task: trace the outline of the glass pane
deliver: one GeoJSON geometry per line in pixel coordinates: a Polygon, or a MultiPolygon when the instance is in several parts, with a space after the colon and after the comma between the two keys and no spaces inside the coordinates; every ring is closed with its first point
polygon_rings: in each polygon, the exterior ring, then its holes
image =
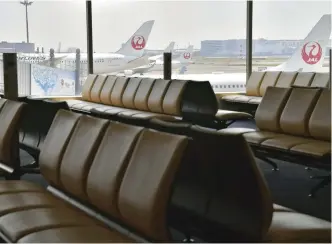
{"type": "Polygon", "coordinates": [[[245,90],[246,54],[246,1],[116,1],[100,1],[93,1],[94,63],[94,73],[103,74],[114,74],[132,76],[163,77],[163,52],[172,51],[172,79],[210,80],[216,92],[223,91],[228,92],[245,90]]]}
{"type": "Polygon", "coordinates": [[[271,70],[317,72],[328,72],[329,61],[328,56],[328,50],[331,45],[331,15],[332,8],[331,1],[254,1],[253,36],[253,54],[254,58],[253,63],[253,70],[271,70]]]}
{"type": "MultiPolygon", "coordinates": [[[[18,67],[19,95],[41,95],[45,96],[74,95],[80,92],[82,67],[76,64],[76,50],[78,49],[82,52],[86,52],[86,32],[85,9],[85,1],[34,1],[26,0],[22,1],[0,1],[0,18],[2,25],[0,35],[0,53],[7,52],[18,52],[18,67]]],[[[0,71],[0,91],[3,83],[3,76],[0,71]]],[[[2,61],[0,61],[1,69],[2,70],[2,61]]]]}

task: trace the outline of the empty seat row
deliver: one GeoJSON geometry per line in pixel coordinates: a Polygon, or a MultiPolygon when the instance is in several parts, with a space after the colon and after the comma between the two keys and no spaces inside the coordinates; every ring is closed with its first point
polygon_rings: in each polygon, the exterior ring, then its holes
{"type": "Polygon", "coordinates": [[[45,191],[42,187],[25,181],[0,181],[0,230],[4,239],[9,242],[127,242],[135,242],[135,231],[142,236],[155,241],[167,241],[167,232],[165,219],[166,207],[170,192],[170,185],[179,165],[188,141],[186,137],[155,132],[91,117],[61,110],[54,120],[43,146],[39,159],[42,174],[49,183],[49,191],[45,191]],[[96,211],[103,213],[120,223],[119,227],[109,227],[101,220],[97,220],[98,215],[96,211]],[[79,204],[91,206],[91,211],[84,211],[84,207],[79,204]],[[127,226],[128,230],[121,232],[121,225],[127,226]],[[68,202],[76,202],[75,207],[68,202]]]}
{"type": "Polygon", "coordinates": [[[265,150],[268,156],[273,158],[277,157],[291,159],[290,156],[294,157],[294,162],[320,168],[330,168],[331,148],[331,91],[327,88],[319,88],[297,87],[292,88],[274,87],[268,87],[266,92],[256,112],[255,119],[258,130],[243,128],[229,128],[222,130],[225,132],[243,134],[247,141],[261,152],[265,150]],[[280,152],[276,154],[275,151],[280,152]]]}
{"type": "Polygon", "coordinates": [[[285,88],[293,86],[318,87],[328,87],[330,76],[329,78],[329,73],[300,72],[283,71],[268,71],[264,72],[252,72],[252,73],[246,85],[246,95],[227,95],[221,98],[223,102],[234,103],[241,103],[257,105],[260,103],[266,91],[269,86],[279,87],[283,87],[285,88]]]}
{"type": "Polygon", "coordinates": [[[169,80],[145,78],[93,75],[89,75],[84,85],[82,95],[82,100],[68,100],[67,102],[72,110],[89,112],[93,109],[101,113],[105,113],[108,115],[149,119],[153,117],[158,117],[167,120],[175,120],[180,119],[187,114],[199,113],[203,116],[207,116],[214,117],[217,111],[217,103],[212,88],[208,82],[198,82],[179,80],[169,80]],[[196,96],[198,93],[202,98],[196,96]]]}
{"type": "Polygon", "coordinates": [[[48,242],[84,243],[89,242],[179,242],[189,239],[206,242],[225,242],[229,241],[244,242],[260,241],[267,242],[329,242],[331,233],[329,222],[311,217],[277,205],[273,205],[269,191],[258,169],[247,143],[242,136],[218,132],[214,133],[202,130],[195,138],[165,133],[62,110],[57,113],[42,148],[39,160],[42,174],[49,184],[47,190],[33,183],[25,181],[0,181],[0,236],[4,241],[25,243],[48,242]]]}
{"type": "Polygon", "coordinates": [[[234,111],[218,110],[218,106],[216,98],[210,83],[206,81],[170,80],[146,78],[109,76],[97,75],[89,75],[84,85],[81,100],[66,100],[73,111],[87,113],[105,118],[110,118],[122,121],[129,121],[139,125],[149,123],[150,119],[154,118],[158,118],[165,121],[178,121],[183,120],[215,127],[218,128],[224,128],[228,121],[251,119],[251,114],[234,111]]]}

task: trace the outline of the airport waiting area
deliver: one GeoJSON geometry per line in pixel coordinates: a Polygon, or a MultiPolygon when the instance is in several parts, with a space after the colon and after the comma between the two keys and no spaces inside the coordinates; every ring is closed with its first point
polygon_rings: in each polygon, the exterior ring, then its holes
{"type": "Polygon", "coordinates": [[[283,72],[276,73],[260,72],[251,74],[247,87],[257,86],[256,90],[264,89],[264,82],[269,81],[254,116],[246,112],[227,110],[218,105],[218,101],[208,82],[123,77],[108,75],[89,75],[85,83],[81,97],[63,98],[44,98],[24,97],[16,101],[4,98],[0,99],[1,147],[1,167],[4,180],[0,180],[0,235],[4,242],[203,242],[320,242],[327,243],[331,241],[331,222],[275,203],[258,160],[265,161],[271,174],[283,174],[274,160],[281,160],[286,164],[301,165],[303,172],[306,167],[326,172],[318,186],[310,193],[315,196],[312,201],[320,198],[318,189],[330,183],[331,139],[331,91],[326,87],[325,76],[310,74],[311,83],[319,76],[321,86],[294,86],[293,82],[306,83],[307,74],[283,72]],[[28,164],[24,164],[20,148],[34,159],[28,164]],[[256,122],[255,128],[240,128],[236,123],[246,126],[246,121],[256,122]]]}
{"type": "MultiPolygon", "coordinates": [[[[23,76],[19,75],[17,53],[3,53],[3,92],[0,96],[0,243],[11,243],[228,243],[331,243],[331,49],[329,53],[329,72],[295,70],[252,70],[252,43],[247,40],[246,78],[244,92],[216,92],[210,80],[175,78],[172,68],[172,54],[163,52],[163,77],[143,76],[94,72],[92,36],[92,2],[86,0],[87,44],[86,64],[88,73],[82,84],[80,94],[71,96],[19,95],[19,85],[23,76]]],[[[252,40],[252,1],[247,1],[247,18],[248,38],[252,40]]],[[[39,75],[47,79],[49,73],[40,71],[39,75]]],[[[40,81],[41,85],[48,86],[47,81],[40,81]]],[[[65,77],[61,81],[65,87],[65,77]]]]}

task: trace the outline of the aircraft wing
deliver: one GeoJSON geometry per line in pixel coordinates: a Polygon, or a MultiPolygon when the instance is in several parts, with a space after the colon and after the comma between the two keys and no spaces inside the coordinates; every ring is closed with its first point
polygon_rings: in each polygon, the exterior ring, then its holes
{"type": "Polygon", "coordinates": [[[125,70],[129,70],[142,66],[148,65],[150,62],[148,58],[148,56],[142,56],[142,57],[129,61],[127,64],[117,67],[111,70],[108,74],[116,74],[125,70]]]}
{"type": "MultiPolygon", "coordinates": [[[[66,55],[52,59],[54,60],[54,65],[56,65],[60,63],[63,59],[67,57],[67,55],[66,55]]],[[[38,63],[38,65],[42,65],[49,66],[51,62],[49,59],[38,63]]]]}

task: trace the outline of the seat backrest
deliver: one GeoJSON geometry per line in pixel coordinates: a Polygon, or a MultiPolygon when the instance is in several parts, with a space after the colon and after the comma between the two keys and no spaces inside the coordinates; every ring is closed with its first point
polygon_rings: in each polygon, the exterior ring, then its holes
{"type": "Polygon", "coordinates": [[[19,146],[18,148],[19,142],[19,129],[23,113],[23,110],[26,104],[21,102],[14,101],[1,98],[0,101],[0,158],[0,162],[15,169],[19,166],[19,146]]]}
{"type": "Polygon", "coordinates": [[[134,105],[136,109],[144,111],[148,111],[149,109],[148,104],[148,100],[154,84],[155,80],[156,79],[148,78],[143,78],[136,93],[136,95],[134,99],[134,105]]]}
{"type": "Polygon", "coordinates": [[[106,80],[107,76],[103,75],[98,75],[98,76],[95,81],[91,89],[90,94],[90,101],[97,103],[100,103],[100,94],[102,90],[104,84],[106,80]]]}
{"type": "Polygon", "coordinates": [[[123,177],[128,165],[131,154],[139,136],[143,129],[144,128],[113,122],[111,122],[104,134],[103,138],[89,171],[87,179],[87,193],[90,203],[104,212],[116,218],[119,218],[117,199],[118,190],[122,181],[123,177]]]}
{"type": "Polygon", "coordinates": [[[298,74],[297,72],[293,71],[290,71],[286,72],[281,72],[281,73],[278,79],[276,84],[274,85],[277,87],[291,87],[293,84],[298,74]]]}
{"type": "Polygon", "coordinates": [[[321,89],[317,88],[297,87],[293,87],[288,100],[282,112],[280,119],[280,127],[283,133],[300,136],[309,136],[308,126],[308,122],[311,114],[316,104],[318,97],[320,93],[321,89]]]}
{"type": "MultiPolygon", "coordinates": [[[[40,115],[44,114],[45,110],[43,104],[43,99],[27,97],[23,100],[27,105],[23,112],[23,116],[21,125],[20,140],[21,145],[31,148],[37,149],[40,143],[42,134],[44,134],[45,130],[45,123],[49,122],[45,120],[45,115],[41,119],[40,115]]],[[[47,120],[47,115],[46,119],[47,120]]]]}
{"type": "Polygon", "coordinates": [[[252,72],[246,84],[246,95],[249,96],[260,96],[259,94],[259,90],[261,83],[263,80],[265,73],[266,72],[259,72],[253,71],[255,72],[252,72]]]}
{"type": "Polygon", "coordinates": [[[157,79],[154,84],[151,92],[148,99],[148,107],[150,112],[161,113],[163,113],[163,101],[168,88],[170,84],[170,80],[157,79]]]}
{"type": "Polygon", "coordinates": [[[189,122],[190,121],[195,124],[210,123],[215,120],[215,116],[218,110],[218,102],[212,87],[209,81],[193,81],[191,80],[187,82],[184,93],[181,96],[181,111],[182,119],[189,122]]]}
{"type": "Polygon", "coordinates": [[[145,129],[140,136],[129,163],[119,190],[118,201],[119,210],[123,220],[126,224],[146,236],[155,241],[169,241],[169,235],[166,218],[167,207],[169,200],[172,183],[187,145],[188,139],[183,136],[169,134],[145,129]]]}
{"type": "Polygon", "coordinates": [[[299,72],[293,84],[295,86],[310,86],[311,83],[314,77],[315,73],[311,72],[299,72]]]}
{"type": "Polygon", "coordinates": [[[123,224],[149,239],[159,241],[165,241],[169,240],[166,217],[171,188],[175,174],[180,163],[187,145],[188,138],[184,136],[173,135],[114,122],[61,110],[57,114],[47,137],[40,157],[41,171],[50,185],[67,194],[67,199],[73,197],[88,207],[93,206],[101,211],[103,216],[107,215],[119,220],[123,224]]]}
{"type": "Polygon", "coordinates": [[[130,78],[123,94],[122,99],[122,103],[125,108],[134,109],[135,109],[135,106],[134,101],[136,93],[140,85],[142,78],[132,77],[134,78],[130,78]]]}
{"type": "Polygon", "coordinates": [[[274,87],[270,86],[267,89],[265,94],[262,99],[262,100],[257,109],[255,115],[255,120],[257,128],[264,131],[280,132],[280,117],[282,112],[291,92],[291,88],[278,87],[274,87]]]}
{"type": "Polygon", "coordinates": [[[63,155],[70,138],[78,121],[82,115],[68,111],[64,110],[59,110],[54,119],[45,139],[40,153],[39,160],[40,167],[41,173],[50,185],[56,186],[60,186],[59,179],[59,172],[63,155]]]}
{"type": "Polygon", "coordinates": [[[188,81],[184,80],[172,80],[171,83],[168,88],[165,96],[163,100],[162,109],[163,107],[163,113],[171,115],[180,116],[181,116],[181,112],[182,98],[184,92],[188,81]]]}
{"type": "Polygon", "coordinates": [[[275,86],[276,83],[281,73],[281,71],[267,71],[260,86],[259,90],[259,94],[260,96],[264,96],[266,90],[268,86],[275,86]]]}
{"type": "Polygon", "coordinates": [[[129,78],[127,77],[118,77],[116,80],[110,96],[111,104],[118,107],[123,107],[122,98],[123,94],[128,83],[129,78]]]}
{"type": "Polygon", "coordinates": [[[329,73],[327,72],[325,73],[316,73],[314,78],[311,84],[311,87],[328,87],[329,83],[329,73]]]}
{"type": "Polygon", "coordinates": [[[246,242],[251,241],[258,242],[268,230],[272,219],[273,210],[271,196],[263,177],[256,163],[250,148],[242,135],[227,134],[199,128],[190,146],[189,151],[186,155],[190,156],[181,165],[174,184],[169,215],[170,226],[177,230],[202,239],[206,242],[218,242],[222,239],[226,242],[246,242]]]}
{"type": "Polygon", "coordinates": [[[317,139],[329,141],[331,141],[331,92],[329,89],[325,88],[326,89],[323,89],[319,97],[315,107],[313,111],[309,120],[309,132],[311,136],[317,139]]]}
{"type": "Polygon", "coordinates": [[[57,187],[82,201],[86,201],[88,199],[86,193],[86,181],[89,169],[102,138],[103,133],[104,133],[109,121],[92,117],[86,115],[82,115],[77,123],[76,127],[73,132],[65,151],[60,165],[59,176],[60,186],[57,187]]]}
{"type": "Polygon", "coordinates": [[[112,105],[111,96],[113,88],[118,77],[116,76],[111,75],[107,76],[106,80],[100,93],[100,99],[101,103],[109,105],[112,105]]]}
{"type": "Polygon", "coordinates": [[[46,136],[54,119],[54,118],[59,110],[61,109],[65,110],[69,110],[69,107],[66,101],[59,101],[47,99],[42,100],[42,106],[39,107],[39,114],[43,114],[43,118],[40,118],[38,115],[37,118],[40,122],[38,123],[40,136],[40,141],[38,147],[40,148],[43,143],[46,136]]]}
{"type": "Polygon", "coordinates": [[[91,99],[90,93],[92,88],[93,88],[94,83],[98,76],[99,75],[93,74],[89,74],[83,86],[82,91],[82,99],[86,101],[90,101],[91,99]]]}

